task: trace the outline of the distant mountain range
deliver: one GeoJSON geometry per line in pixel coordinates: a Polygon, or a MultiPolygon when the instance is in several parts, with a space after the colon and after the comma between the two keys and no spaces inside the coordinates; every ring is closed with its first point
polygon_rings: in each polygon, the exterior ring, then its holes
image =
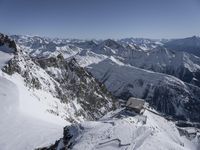
{"type": "Polygon", "coordinates": [[[200,37],[196,36],[192,36],[194,37],[190,37],[182,39],[170,40],[170,41],[165,43],[165,47],[170,49],[178,51],[182,51],[194,54],[195,55],[200,56],[200,37]]]}

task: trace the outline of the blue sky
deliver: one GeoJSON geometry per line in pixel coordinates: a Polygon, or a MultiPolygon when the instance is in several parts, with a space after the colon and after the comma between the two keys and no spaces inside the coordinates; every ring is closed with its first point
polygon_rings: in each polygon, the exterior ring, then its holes
{"type": "Polygon", "coordinates": [[[73,38],[90,39],[95,38],[99,39],[112,38],[137,37],[156,38],[173,38],[186,37],[194,35],[200,35],[200,0],[0,0],[0,32],[11,34],[24,34],[46,36],[50,37],[73,38]]]}

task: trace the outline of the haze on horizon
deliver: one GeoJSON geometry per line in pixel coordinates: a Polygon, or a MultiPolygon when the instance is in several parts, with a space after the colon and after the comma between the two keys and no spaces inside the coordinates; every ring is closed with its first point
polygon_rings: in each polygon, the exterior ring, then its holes
{"type": "Polygon", "coordinates": [[[178,38],[191,36],[195,35],[200,36],[200,0],[119,0],[46,0],[0,0],[0,31],[7,34],[34,35],[52,37],[69,38],[90,39],[97,38],[95,39],[116,38],[137,37],[152,38],[156,39],[161,38],[178,38]]]}

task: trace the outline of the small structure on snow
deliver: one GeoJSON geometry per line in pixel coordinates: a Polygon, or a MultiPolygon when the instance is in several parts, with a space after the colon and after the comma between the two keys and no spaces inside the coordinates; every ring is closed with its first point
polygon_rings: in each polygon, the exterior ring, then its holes
{"type": "Polygon", "coordinates": [[[126,105],[126,109],[135,111],[136,113],[140,113],[143,108],[144,108],[145,102],[143,99],[136,98],[132,97],[130,97],[127,102],[126,105]]]}

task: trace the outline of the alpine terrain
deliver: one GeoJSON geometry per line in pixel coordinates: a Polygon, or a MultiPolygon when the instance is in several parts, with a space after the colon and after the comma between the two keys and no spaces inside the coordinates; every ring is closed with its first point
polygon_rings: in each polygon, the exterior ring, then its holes
{"type": "MultiPolygon", "coordinates": [[[[155,39],[135,38],[96,40],[63,39],[21,35],[8,35],[0,34],[0,115],[1,119],[0,128],[0,149],[5,150],[28,150],[32,149],[43,150],[118,150],[173,150],[200,150],[200,56],[200,38],[196,36],[182,39],[155,39]],[[131,100],[138,100],[143,104],[141,110],[134,109],[126,104],[131,100]]],[[[131,103],[136,106],[136,101],[131,103]]]]}

